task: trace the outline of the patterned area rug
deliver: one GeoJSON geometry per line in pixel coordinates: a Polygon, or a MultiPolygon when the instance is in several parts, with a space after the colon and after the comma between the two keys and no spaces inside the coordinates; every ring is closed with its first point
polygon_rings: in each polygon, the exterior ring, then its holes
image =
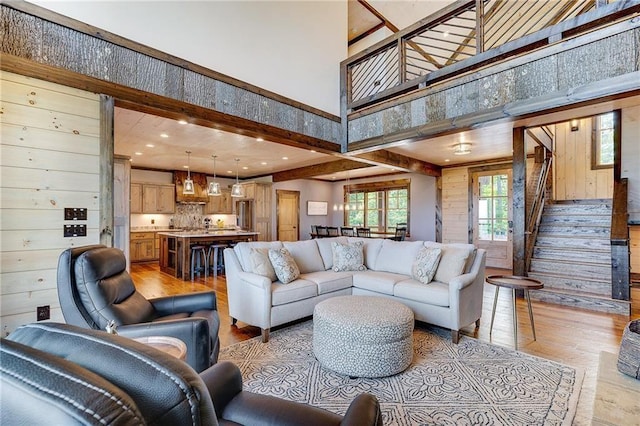
{"type": "Polygon", "coordinates": [[[462,336],[458,345],[451,343],[449,331],[421,324],[414,332],[414,355],[411,367],[397,375],[380,379],[352,378],[335,373],[320,366],[313,355],[312,344],[313,321],[308,321],[272,333],[268,343],[262,344],[259,337],[221,349],[220,360],[232,361],[241,368],[245,390],[311,404],[343,415],[353,398],[363,392],[373,393],[380,402],[385,425],[570,425],[573,419],[579,396],[583,374],[574,368],[462,336]]]}

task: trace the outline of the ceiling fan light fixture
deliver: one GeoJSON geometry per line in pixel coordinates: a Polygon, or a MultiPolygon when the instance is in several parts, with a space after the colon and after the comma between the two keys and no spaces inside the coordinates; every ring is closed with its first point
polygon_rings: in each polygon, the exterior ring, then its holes
{"type": "Polygon", "coordinates": [[[471,144],[466,142],[461,142],[455,146],[454,149],[454,155],[467,155],[471,153],[471,144]]]}
{"type": "Polygon", "coordinates": [[[238,166],[239,158],[235,158],[236,166],[236,182],[232,187],[231,192],[231,196],[234,197],[244,197],[244,190],[243,186],[239,183],[238,172],[238,166]]]}
{"type": "Polygon", "coordinates": [[[222,194],[220,186],[220,184],[216,182],[216,160],[217,156],[213,154],[214,165],[213,172],[214,176],[213,177],[213,181],[209,183],[208,190],[207,194],[209,195],[207,196],[219,196],[222,194]]]}
{"type": "Polygon", "coordinates": [[[190,172],[190,157],[191,151],[186,151],[186,152],[188,156],[188,163],[187,167],[188,173],[187,179],[184,181],[183,186],[183,194],[186,195],[193,195],[195,194],[195,190],[193,180],[191,179],[190,172]]]}

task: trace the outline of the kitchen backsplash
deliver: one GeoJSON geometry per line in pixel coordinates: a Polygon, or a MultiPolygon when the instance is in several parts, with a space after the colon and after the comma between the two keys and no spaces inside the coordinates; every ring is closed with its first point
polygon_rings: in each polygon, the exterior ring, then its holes
{"type": "Polygon", "coordinates": [[[174,215],[164,214],[132,214],[130,225],[132,230],[144,230],[169,229],[172,224],[175,229],[203,229],[205,226],[205,218],[210,219],[210,227],[216,227],[219,219],[224,225],[224,227],[234,227],[236,223],[235,215],[225,215],[221,214],[207,215],[203,214],[203,205],[199,204],[177,204],[174,215]]]}

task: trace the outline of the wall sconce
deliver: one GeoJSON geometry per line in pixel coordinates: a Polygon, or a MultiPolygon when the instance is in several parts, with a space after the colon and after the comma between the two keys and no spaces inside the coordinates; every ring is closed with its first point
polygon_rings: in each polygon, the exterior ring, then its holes
{"type": "Polygon", "coordinates": [[[579,129],[579,120],[577,119],[572,119],[570,123],[570,127],[571,131],[578,131],[579,129]]]}

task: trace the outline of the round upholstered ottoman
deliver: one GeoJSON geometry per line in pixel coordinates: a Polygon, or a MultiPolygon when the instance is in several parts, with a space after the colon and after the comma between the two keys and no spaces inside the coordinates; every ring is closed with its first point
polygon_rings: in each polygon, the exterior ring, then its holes
{"type": "Polygon", "coordinates": [[[406,369],[411,364],[413,353],[413,336],[414,316],[412,311],[403,304],[383,297],[367,296],[342,296],[324,300],[316,305],[313,316],[313,353],[321,365],[338,373],[355,377],[382,377],[396,374],[406,369]]]}

